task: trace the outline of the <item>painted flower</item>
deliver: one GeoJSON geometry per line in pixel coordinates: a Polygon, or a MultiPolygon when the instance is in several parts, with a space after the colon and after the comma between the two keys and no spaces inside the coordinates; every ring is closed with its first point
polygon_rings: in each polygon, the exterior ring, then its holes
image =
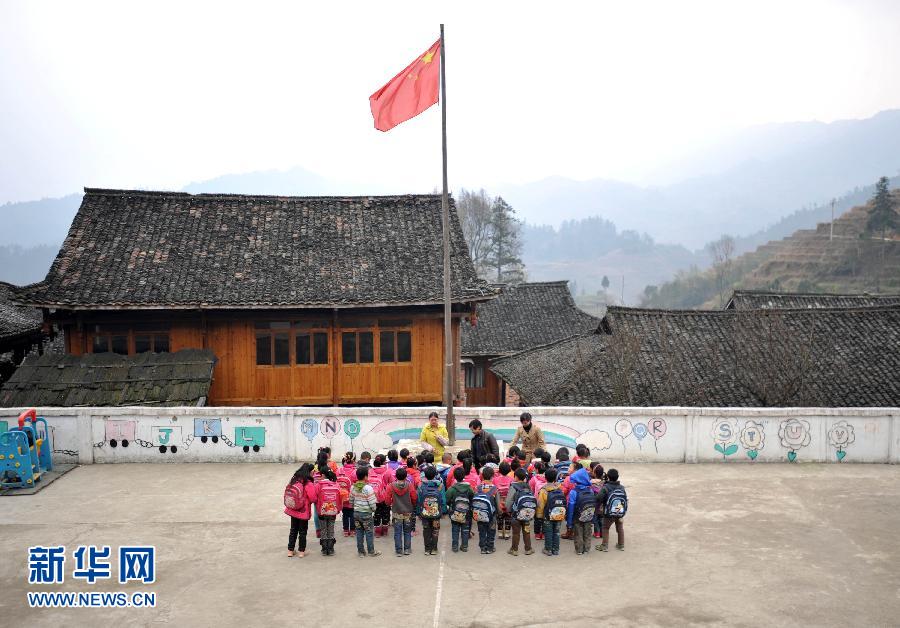
{"type": "Polygon", "coordinates": [[[736,419],[729,419],[723,418],[714,420],[710,431],[710,435],[715,442],[723,447],[735,443],[739,434],[736,419]]]}
{"type": "Polygon", "coordinates": [[[855,441],[855,434],[853,426],[849,424],[846,420],[842,420],[832,425],[828,432],[828,436],[830,444],[838,449],[842,449],[855,441]]]}
{"type": "Polygon", "coordinates": [[[748,450],[753,450],[757,451],[763,449],[765,444],[765,434],[764,427],[760,424],[752,420],[747,422],[740,433],[740,441],[744,448],[748,450]]]}
{"type": "Polygon", "coordinates": [[[787,419],[780,424],[779,431],[779,436],[782,446],[792,451],[808,446],[811,440],[810,425],[808,421],[799,419],[787,419]]]}

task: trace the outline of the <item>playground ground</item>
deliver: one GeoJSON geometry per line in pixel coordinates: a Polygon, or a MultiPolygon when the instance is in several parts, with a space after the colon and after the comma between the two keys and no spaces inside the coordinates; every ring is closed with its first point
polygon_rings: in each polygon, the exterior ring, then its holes
{"type": "Polygon", "coordinates": [[[669,464],[617,465],[630,495],[626,551],[575,556],[571,541],[563,541],[560,557],[507,555],[508,541],[498,540],[495,554],[451,553],[448,523],[440,533],[440,556],[423,556],[421,534],[414,538],[414,555],[397,559],[390,539],[375,539],[383,557],[359,559],[352,539],[339,538],[335,557],[322,557],[311,533],[311,553],[304,558],[286,558],[287,519],[279,507],[281,492],[294,467],[274,464],[136,464],[79,466],[36,495],[0,498],[0,624],[7,626],[241,626],[270,625],[533,626],[728,625],[887,626],[900,621],[900,467],[883,465],[669,464]],[[152,543],[157,548],[156,583],[118,585],[115,580],[91,585],[71,579],[74,548],[90,544],[116,546],[152,543]],[[31,609],[25,600],[28,591],[139,591],[156,592],[157,608],[101,609],[31,609]],[[26,553],[31,545],[64,545],[68,549],[65,584],[29,585],[26,553]]]}

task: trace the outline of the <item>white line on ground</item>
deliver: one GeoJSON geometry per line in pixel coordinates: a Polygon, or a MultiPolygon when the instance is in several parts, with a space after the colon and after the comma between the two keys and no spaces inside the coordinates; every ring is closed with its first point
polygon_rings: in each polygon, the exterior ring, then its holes
{"type": "Polygon", "coordinates": [[[442,595],[442,585],[444,577],[444,569],[446,552],[443,549],[440,554],[440,560],[437,583],[436,590],[436,594],[433,624],[433,628],[437,628],[439,625],[440,611],[442,595]]]}

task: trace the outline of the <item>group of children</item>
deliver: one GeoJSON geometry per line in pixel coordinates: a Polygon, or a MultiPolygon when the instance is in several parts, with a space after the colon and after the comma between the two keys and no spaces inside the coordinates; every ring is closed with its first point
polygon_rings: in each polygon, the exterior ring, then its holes
{"type": "Polygon", "coordinates": [[[473,522],[477,530],[480,553],[494,554],[497,532],[501,539],[511,539],[510,555],[518,555],[521,538],[525,555],[533,554],[532,537],[544,541],[543,554],[559,555],[561,538],[573,539],[576,555],[590,552],[591,537],[602,539],[595,549],[607,552],[610,529],[616,527],[618,549],[624,550],[623,521],[629,502],[616,468],[605,472],[601,464],[590,460],[590,450],[580,443],[571,461],[568,448],[560,447],[554,461],[549,453],[538,448],[530,462],[518,447],[512,446],[502,461],[491,455],[479,471],[474,468],[470,451],[460,451],[455,464],[449,452],[437,463],[430,451],[414,457],[406,449],[373,456],[363,451],[358,462],[352,452],[346,452],[340,467],[331,460],[330,448],[320,448],[315,465],[303,464],[294,474],[284,491],[285,513],[291,517],[287,555],[295,556],[295,542],[300,556],[305,556],[309,520],[313,518],[324,556],[334,555],[336,515],[341,515],[345,537],[354,530],[359,557],[382,555],[375,548],[374,537],[387,535],[392,526],[396,556],[409,556],[417,521],[421,520],[425,555],[436,555],[442,516],[448,516],[451,526],[451,551],[467,552],[470,538],[474,537],[473,522]]]}

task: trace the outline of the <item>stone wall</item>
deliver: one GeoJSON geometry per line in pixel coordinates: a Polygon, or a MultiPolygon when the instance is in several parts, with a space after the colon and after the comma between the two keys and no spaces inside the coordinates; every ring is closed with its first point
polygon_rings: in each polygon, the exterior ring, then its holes
{"type": "MultiPolygon", "coordinates": [[[[132,462],[290,462],[313,459],[318,446],[330,445],[338,458],[345,450],[382,452],[402,441],[415,441],[432,408],[443,415],[442,408],[418,407],[372,408],[317,408],[209,407],[205,408],[38,408],[38,415],[47,418],[53,437],[54,458],[60,462],[101,463],[132,462]]],[[[900,408],[717,409],[713,408],[593,408],[537,407],[528,409],[545,432],[550,450],[585,442],[592,450],[592,458],[605,462],[764,462],[897,463],[900,459],[900,408]]],[[[502,443],[508,444],[524,408],[491,408],[458,408],[457,413],[457,441],[469,439],[468,422],[477,416],[502,443]]],[[[18,410],[0,408],[0,425],[14,425],[18,410]]]]}

